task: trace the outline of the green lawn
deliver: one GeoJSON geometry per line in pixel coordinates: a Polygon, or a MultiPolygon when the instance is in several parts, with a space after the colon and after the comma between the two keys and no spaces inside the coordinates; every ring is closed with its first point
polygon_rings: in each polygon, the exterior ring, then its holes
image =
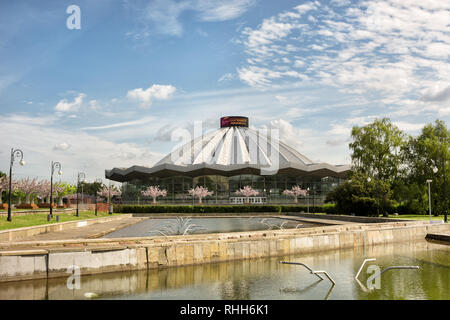
{"type": "MultiPolygon", "coordinates": [[[[47,224],[51,224],[56,223],[56,215],[60,215],[60,221],[58,222],[63,222],[77,220],[82,220],[103,217],[112,216],[105,212],[98,212],[98,216],[95,216],[94,211],[87,211],[79,212],[79,217],[75,217],[75,212],[65,213],[53,213],[53,219],[49,222],[47,221],[48,209],[46,213],[37,213],[28,215],[16,216],[12,216],[12,222],[7,221],[7,216],[0,216],[0,230],[34,226],[47,224]]],[[[117,213],[112,215],[118,215],[117,213]]]]}

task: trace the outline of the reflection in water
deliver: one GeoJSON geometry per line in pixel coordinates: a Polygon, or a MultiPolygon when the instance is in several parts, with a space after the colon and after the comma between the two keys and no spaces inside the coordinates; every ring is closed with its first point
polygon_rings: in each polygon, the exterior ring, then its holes
{"type": "MultiPolygon", "coordinates": [[[[86,299],[85,293],[96,293],[100,299],[450,299],[450,247],[421,241],[413,243],[397,243],[393,245],[362,247],[346,250],[339,250],[306,254],[248,260],[153,270],[134,271],[81,276],[81,290],[67,290],[67,278],[60,278],[4,283],[0,283],[0,299],[86,299]],[[380,280],[381,288],[365,291],[358,284],[354,278],[364,258],[376,258],[376,261],[368,263],[366,267],[375,263],[381,270],[392,265],[419,265],[421,270],[399,270],[384,273],[380,280]],[[305,263],[315,270],[326,270],[337,283],[333,287],[329,281],[317,280],[307,269],[280,264],[280,260],[301,262],[305,263]]],[[[369,275],[364,268],[359,277],[361,283],[366,286],[369,275]]]]}

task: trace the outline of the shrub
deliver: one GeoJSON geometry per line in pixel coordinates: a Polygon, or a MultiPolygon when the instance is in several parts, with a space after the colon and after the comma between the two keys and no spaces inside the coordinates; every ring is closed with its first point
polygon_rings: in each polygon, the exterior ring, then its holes
{"type": "MultiPolygon", "coordinates": [[[[50,203],[39,203],[37,206],[40,208],[50,208],[50,203]]],[[[57,205],[55,204],[52,205],[53,208],[57,208],[57,205]]]]}
{"type": "MultiPolygon", "coordinates": [[[[279,213],[277,214],[292,212],[308,212],[308,206],[298,205],[194,205],[196,206],[190,205],[114,205],[114,212],[119,213],[251,213],[258,212],[279,213]]],[[[321,212],[330,213],[336,213],[334,204],[329,204],[322,206],[309,206],[309,213],[315,213],[321,212]]]]}
{"type": "Polygon", "coordinates": [[[31,209],[33,210],[38,209],[38,206],[34,204],[27,204],[21,203],[23,204],[19,204],[14,207],[17,209],[31,209]]]}

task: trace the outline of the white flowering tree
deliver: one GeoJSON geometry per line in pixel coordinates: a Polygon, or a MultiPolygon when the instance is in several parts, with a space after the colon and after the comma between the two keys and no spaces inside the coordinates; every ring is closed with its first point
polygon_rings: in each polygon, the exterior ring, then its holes
{"type": "Polygon", "coordinates": [[[284,190],[283,193],[284,195],[294,197],[295,201],[295,203],[298,203],[298,197],[300,196],[304,196],[304,198],[307,194],[307,190],[302,189],[297,185],[295,186],[293,186],[290,190],[288,189],[284,190]]]}
{"type": "Polygon", "coordinates": [[[189,194],[193,196],[194,198],[197,197],[198,197],[200,205],[202,203],[202,199],[207,196],[214,194],[214,192],[212,191],[208,191],[208,188],[200,186],[196,186],[198,187],[188,190],[189,194]]]}
{"type": "Polygon", "coordinates": [[[156,204],[156,200],[158,196],[166,197],[167,193],[167,190],[165,189],[160,190],[158,186],[149,186],[146,190],[142,191],[141,192],[143,196],[148,196],[153,198],[153,203],[156,204]]]}
{"type": "Polygon", "coordinates": [[[244,186],[244,187],[236,191],[235,193],[238,195],[244,196],[246,199],[246,203],[249,203],[249,197],[258,195],[259,193],[259,192],[255,190],[250,186],[244,186]]]}

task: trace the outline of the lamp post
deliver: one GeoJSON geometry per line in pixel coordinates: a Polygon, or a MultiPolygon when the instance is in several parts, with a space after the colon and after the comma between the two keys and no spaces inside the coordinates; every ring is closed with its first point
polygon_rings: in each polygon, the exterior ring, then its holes
{"type": "Polygon", "coordinates": [[[425,181],[428,185],[428,190],[429,206],[429,210],[430,224],[432,220],[431,213],[431,187],[430,185],[432,181],[433,180],[429,179],[425,181]]]}
{"type": "Polygon", "coordinates": [[[307,191],[307,213],[309,213],[309,196],[308,196],[310,188],[308,186],[307,191]]]}
{"type": "Polygon", "coordinates": [[[108,194],[108,214],[110,214],[111,216],[113,209],[112,211],[111,195],[111,181],[109,181],[108,194]]]}
{"type": "Polygon", "coordinates": [[[58,169],[58,174],[61,175],[62,173],[61,168],[61,164],[58,162],[53,162],[52,160],[51,167],[51,171],[50,190],[50,218],[54,217],[53,216],[52,214],[53,210],[53,176],[55,169],[58,169]]]}
{"type": "Polygon", "coordinates": [[[78,196],[79,192],[79,186],[80,180],[83,180],[84,182],[85,177],[85,173],[81,172],[79,172],[77,178],[77,204],[76,215],[78,218],[79,214],[79,200],[78,196]]]}
{"type": "Polygon", "coordinates": [[[9,183],[9,189],[8,208],[8,212],[7,221],[12,221],[11,214],[11,206],[12,186],[12,168],[14,163],[14,159],[20,157],[20,164],[22,167],[25,163],[23,159],[23,152],[19,149],[14,150],[12,147],[11,152],[10,168],[9,183]]]}
{"type": "MultiPolygon", "coordinates": [[[[95,214],[97,217],[98,213],[98,208],[97,203],[98,205],[98,195],[96,190],[95,193],[95,214]]],[[[99,178],[94,181],[97,183],[98,183],[102,184],[102,179],[99,178]]]]}

